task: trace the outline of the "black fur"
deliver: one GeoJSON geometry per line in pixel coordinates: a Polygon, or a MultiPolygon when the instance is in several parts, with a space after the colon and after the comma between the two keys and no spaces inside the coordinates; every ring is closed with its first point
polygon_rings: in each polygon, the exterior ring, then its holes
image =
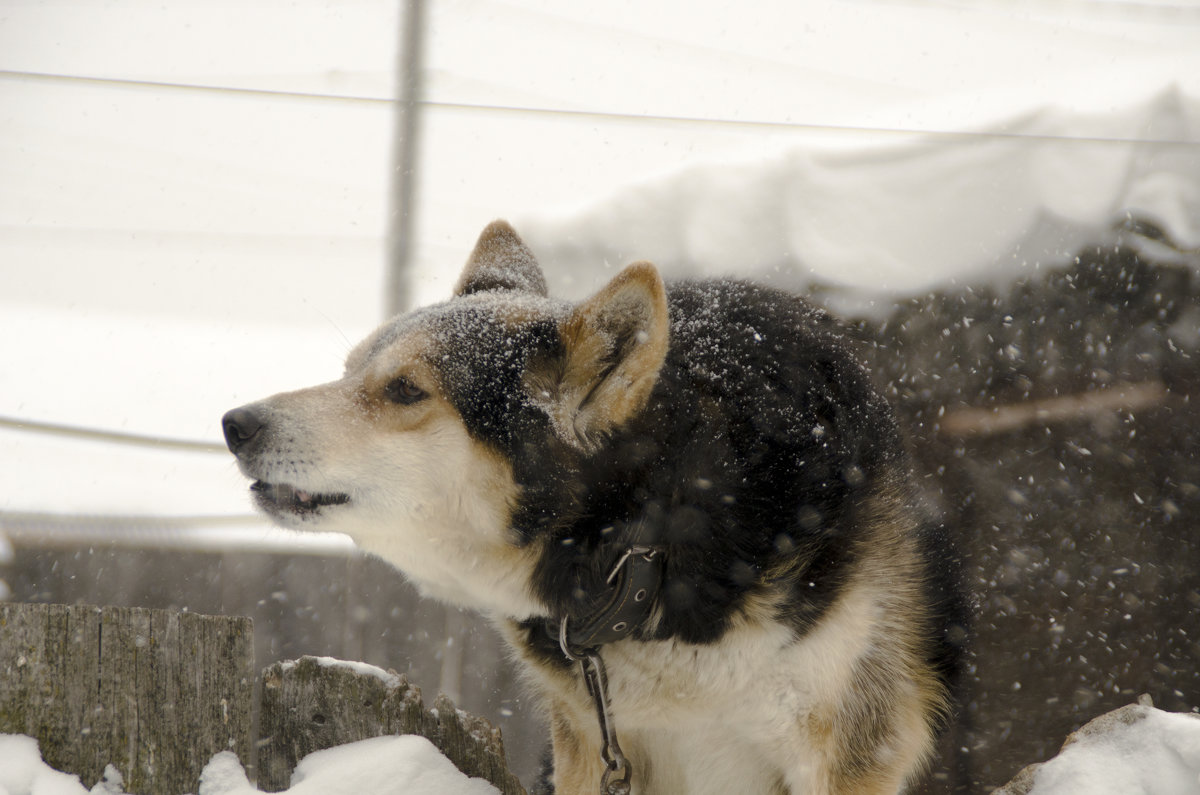
{"type": "MultiPolygon", "coordinates": [[[[447,390],[472,434],[494,446],[511,461],[523,495],[513,524],[526,541],[549,538],[534,578],[540,596],[557,614],[584,615],[635,521],[647,524],[652,538],[667,549],[661,620],[652,637],[704,644],[719,640],[747,596],[759,588],[785,588],[790,596],[777,617],[803,636],[834,602],[856,557],[857,510],[862,498],[906,463],[892,414],[846,346],[844,335],[828,315],[789,294],[742,282],[682,282],[669,287],[670,346],[648,407],[590,456],[557,438],[544,412],[531,405],[521,388],[526,369],[558,366],[565,353],[554,323],[540,323],[492,334],[477,324],[497,322],[482,315],[455,315],[453,335],[464,333],[479,344],[452,346],[462,360],[443,363],[447,390]]],[[[542,651],[547,661],[566,662],[538,619],[525,623],[529,645],[542,651]]],[[[952,579],[930,570],[929,586],[942,613],[953,613],[952,579]]],[[[938,669],[950,673],[956,652],[948,632],[930,629],[947,641],[929,653],[938,669]]],[[[929,526],[930,555],[942,553],[941,531],[929,526]]]]}

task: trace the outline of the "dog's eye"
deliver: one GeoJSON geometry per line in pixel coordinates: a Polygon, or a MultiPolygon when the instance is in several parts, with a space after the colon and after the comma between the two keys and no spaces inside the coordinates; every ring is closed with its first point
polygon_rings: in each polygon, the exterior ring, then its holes
{"type": "Polygon", "coordinates": [[[410,405],[420,401],[427,397],[427,393],[405,377],[397,377],[388,383],[384,389],[385,396],[395,404],[410,405]]]}

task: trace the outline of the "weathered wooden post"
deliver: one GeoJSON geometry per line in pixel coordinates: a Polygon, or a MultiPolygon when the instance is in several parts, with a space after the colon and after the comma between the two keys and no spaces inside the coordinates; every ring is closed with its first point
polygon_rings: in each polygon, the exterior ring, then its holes
{"type": "Polygon", "coordinates": [[[299,661],[276,663],[263,672],[258,785],[267,792],[286,789],[293,769],[305,755],[328,747],[384,735],[414,734],[426,737],[464,774],[488,780],[505,795],[526,795],[517,778],[507,769],[500,732],[486,720],[458,711],[449,699],[439,696],[431,710],[424,707],[420,690],[398,674],[355,663],[346,663],[326,658],[302,657],[299,661]]]}
{"type": "Polygon", "coordinates": [[[247,618],[203,615],[139,608],[0,603],[0,732],[35,736],[48,765],[78,775],[88,787],[101,778],[106,765],[112,763],[122,774],[127,792],[139,794],[196,792],[200,770],[216,752],[232,750],[244,761],[252,760],[252,710],[255,678],[251,621],[247,618]]]}

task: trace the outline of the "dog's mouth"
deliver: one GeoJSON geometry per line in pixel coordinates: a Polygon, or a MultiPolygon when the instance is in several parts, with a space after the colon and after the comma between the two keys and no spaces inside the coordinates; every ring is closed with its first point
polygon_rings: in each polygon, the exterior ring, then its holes
{"type": "Polygon", "coordinates": [[[256,481],[251,485],[251,489],[259,506],[269,513],[303,516],[316,513],[323,507],[347,504],[350,500],[349,495],[341,493],[323,494],[306,491],[287,484],[268,483],[264,481],[256,481]]]}

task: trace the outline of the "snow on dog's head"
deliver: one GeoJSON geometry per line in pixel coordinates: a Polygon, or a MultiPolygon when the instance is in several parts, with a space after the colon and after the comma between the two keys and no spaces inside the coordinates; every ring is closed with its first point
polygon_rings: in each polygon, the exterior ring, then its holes
{"type": "Polygon", "coordinates": [[[538,554],[539,538],[513,529],[513,517],[523,498],[521,480],[512,462],[531,445],[548,449],[551,458],[584,457],[602,446],[607,435],[643,409],[667,353],[668,325],[664,287],[654,267],[641,262],[624,270],[599,294],[577,306],[548,298],[540,267],[509,225],[497,221],[484,230],[449,301],[399,316],[380,327],[350,353],[341,380],[279,395],[231,411],[222,418],[226,439],[261,509],[285,527],[346,532],[364,548],[397,565],[432,596],[520,618],[546,613],[527,586],[538,554]]]}

